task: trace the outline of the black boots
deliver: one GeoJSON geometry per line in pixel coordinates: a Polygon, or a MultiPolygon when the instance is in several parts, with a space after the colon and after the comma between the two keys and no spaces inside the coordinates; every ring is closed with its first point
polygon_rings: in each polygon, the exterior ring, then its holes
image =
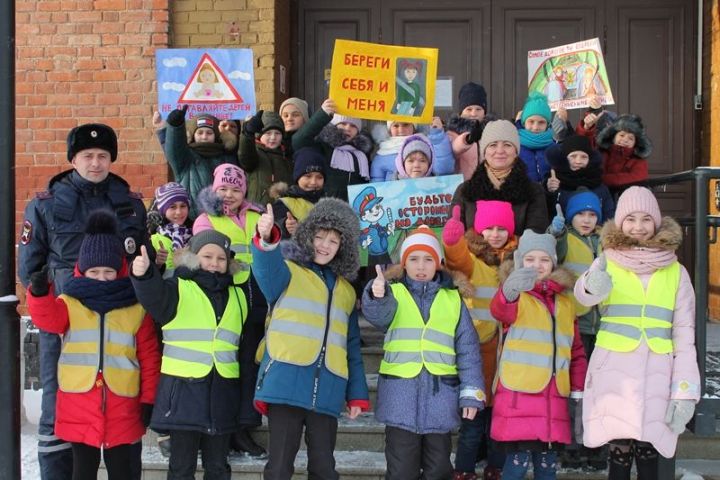
{"type": "Polygon", "coordinates": [[[250,434],[248,429],[243,429],[231,435],[230,446],[231,450],[234,450],[242,454],[246,454],[251,457],[260,458],[266,457],[266,452],[264,448],[256,443],[250,434]]]}

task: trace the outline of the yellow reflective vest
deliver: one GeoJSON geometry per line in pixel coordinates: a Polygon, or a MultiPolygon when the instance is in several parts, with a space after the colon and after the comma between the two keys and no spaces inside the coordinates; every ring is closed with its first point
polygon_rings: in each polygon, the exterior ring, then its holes
{"type": "Polygon", "coordinates": [[[243,327],[247,314],[247,304],[244,294],[240,288],[230,286],[228,301],[222,316],[218,323],[212,304],[200,287],[192,280],[178,279],[178,287],[179,301],[175,317],[162,327],[163,339],[162,373],[185,378],[202,378],[208,375],[214,366],[223,378],[239,378],[238,350],[243,327]]]}
{"type": "Polygon", "coordinates": [[[140,370],[136,353],[135,336],[141,325],[145,314],[144,309],[139,304],[108,311],[101,320],[101,315],[89,309],[76,299],[64,294],[60,296],[68,308],[69,328],[63,338],[62,350],[58,363],[58,385],[63,392],[81,393],[90,391],[95,384],[100,366],[100,353],[102,344],[102,368],[104,381],[112,392],[119,396],[133,398],[139,394],[140,384],[140,370]]]}
{"type": "Polygon", "coordinates": [[[470,299],[466,300],[467,306],[475,328],[478,334],[480,343],[485,343],[493,339],[499,331],[499,323],[492,316],[490,312],[490,304],[493,297],[497,291],[499,284],[497,269],[489,266],[478,259],[473,254],[473,271],[470,281],[474,289],[474,296],[470,299]]]}
{"type": "Polygon", "coordinates": [[[323,279],[310,269],[301,266],[291,261],[285,261],[290,271],[290,279],[289,284],[276,303],[272,311],[267,329],[265,343],[269,357],[274,360],[298,366],[307,366],[313,364],[323,355],[325,364],[329,371],[348,380],[347,341],[349,319],[355,308],[356,293],[347,280],[338,276],[333,291],[329,292],[323,279]]]}
{"type": "Polygon", "coordinates": [[[258,212],[247,210],[245,216],[245,228],[240,228],[229,216],[216,216],[208,215],[209,220],[214,229],[228,236],[231,241],[231,249],[235,254],[235,258],[240,264],[240,270],[234,274],[233,279],[235,284],[240,284],[246,282],[249,277],[252,263],[251,242],[256,230],[256,226],[260,216],[258,212]]]}
{"type": "Polygon", "coordinates": [[[570,381],[569,370],[572,352],[575,316],[573,302],[568,296],[561,294],[555,295],[555,322],[546,306],[538,299],[523,291],[519,298],[517,319],[508,330],[499,363],[498,378],[505,387],[513,391],[528,393],[542,392],[554,376],[558,392],[565,397],[570,394],[570,381]]]}
{"type": "Polygon", "coordinates": [[[401,283],[393,283],[390,287],[397,302],[397,310],[385,336],[384,347],[384,357],[380,365],[379,373],[406,378],[412,378],[418,375],[424,366],[432,375],[457,375],[455,344],[455,334],[460,319],[461,299],[458,291],[444,288],[439,289],[431,306],[427,323],[425,323],[419,308],[407,288],[401,283]]]}
{"type": "Polygon", "coordinates": [[[301,221],[305,219],[310,211],[315,205],[309,201],[303,198],[289,197],[283,197],[279,199],[290,211],[295,219],[301,221]]]}
{"type": "Polygon", "coordinates": [[[165,270],[163,274],[163,278],[169,278],[173,276],[175,268],[174,265],[174,253],[172,247],[172,239],[164,235],[156,233],[151,236],[151,243],[156,251],[160,250],[161,244],[160,246],[161,241],[165,249],[168,253],[167,259],[165,263],[165,270]]]}
{"type": "MultiPolygon", "coordinates": [[[[595,257],[590,245],[579,238],[575,234],[567,233],[567,253],[563,265],[572,271],[578,276],[582,275],[586,271],[588,270],[595,257]]],[[[575,301],[576,316],[581,316],[586,314],[594,307],[587,307],[575,301]]]]}
{"type": "Polygon", "coordinates": [[[638,276],[633,272],[623,268],[611,260],[607,260],[607,272],[612,277],[613,287],[609,296],[600,305],[601,320],[596,344],[606,349],[619,352],[629,352],[635,350],[644,338],[652,351],[659,354],[673,353],[672,323],[677,293],[680,281],[680,266],[678,262],[655,271],[650,279],[646,290],[638,276]]]}

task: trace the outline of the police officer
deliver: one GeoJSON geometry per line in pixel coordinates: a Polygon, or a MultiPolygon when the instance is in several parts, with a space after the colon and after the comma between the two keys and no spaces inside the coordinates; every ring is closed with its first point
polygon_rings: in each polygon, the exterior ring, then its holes
{"type": "MultiPolygon", "coordinates": [[[[46,191],[38,193],[26,208],[18,250],[18,274],[23,285],[27,287],[31,274],[47,265],[50,277],[53,281],[55,295],[62,293],[66,282],[72,277],[83,236],[84,226],[90,212],[97,209],[108,209],[116,214],[119,225],[119,233],[129,260],[138,253],[142,243],[152,252],[146,228],[146,210],[139,194],[132,192],[124,179],[110,172],[111,165],[116,160],[118,151],[116,134],[111,127],[101,124],[85,124],[71,129],[67,139],[67,158],[74,168],[53,176],[46,191]]],[[[72,446],[54,435],[55,408],[57,384],[57,365],[62,341],[58,335],[40,332],[40,375],[43,390],[38,440],[38,454],[42,480],[69,480],[72,475],[72,446]]],[[[137,465],[138,478],[141,466],[137,465]]]]}

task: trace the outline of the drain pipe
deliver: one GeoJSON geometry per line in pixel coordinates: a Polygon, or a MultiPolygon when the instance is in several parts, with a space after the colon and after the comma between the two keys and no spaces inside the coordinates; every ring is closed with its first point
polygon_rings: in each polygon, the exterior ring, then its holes
{"type": "Polygon", "coordinates": [[[703,108],[702,76],[703,72],[703,32],[704,26],[703,21],[704,17],[703,6],[703,0],[698,0],[697,4],[698,18],[696,55],[696,92],[694,96],[694,110],[702,110],[703,108]]]}

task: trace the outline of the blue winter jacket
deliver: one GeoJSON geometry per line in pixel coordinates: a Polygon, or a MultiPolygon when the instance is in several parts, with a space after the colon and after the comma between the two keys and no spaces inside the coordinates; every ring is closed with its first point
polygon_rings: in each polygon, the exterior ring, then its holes
{"type": "MultiPolygon", "coordinates": [[[[435,128],[428,129],[427,135],[431,142],[435,153],[435,160],[432,166],[432,172],[434,176],[446,175],[454,173],[455,160],[452,151],[451,144],[445,132],[441,129],[435,128]]],[[[390,181],[396,179],[397,171],[395,165],[395,160],[401,144],[400,142],[397,149],[390,153],[376,154],[373,158],[370,165],[370,170],[371,182],[377,182],[390,181]]]]}
{"type": "MultiPolygon", "coordinates": [[[[473,392],[484,389],[482,366],[478,337],[466,307],[461,304],[461,316],[455,333],[455,350],[458,376],[435,376],[423,368],[419,375],[409,379],[380,374],[378,382],[378,393],[375,415],[376,419],[384,424],[420,434],[446,433],[460,425],[460,409],[467,407],[484,408],[484,402],[476,397],[473,392]]],[[[372,293],[372,280],[364,290],[362,302],[363,313],[368,321],[385,333],[393,320],[397,307],[397,301],[387,283],[384,298],[375,298],[372,293]]],[[[423,319],[427,322],[431,305],[439,288],[453,288],[450,276],[444,272],[439,272],[433,281],[427,282],[413,281],[403,274],[400,280],[407,288],[421,311],[423,319]]]]}
{"type": "MultiPolygon", "coordinates": [[[[330,372],[324,363],[320,360],[309,366],[298,366],[271,359],[266,350],[261,361],[256,388],[255,399],[266,403],[290,405],[337,417],[345,408],[346,402],[350,400],[369,400],[368,391],[360,347],[360,332],[358,324],[357,314],[355,310],[350,317],[347,339],[347,350],[349,379],[346,380],[330,372]],[[317,395],[314,395],[314,387],[317,375],[317,395]]],[[[288,287],[291,274],[279,248],[268,251],[260,250],[253,242],[252,249],[254,274],[259,285],[269,304],[273,305],[288,287]]],[[[324,279],[328,289],[333,290],[337,276],[328,268],[312,263],[303,266],[311,269],[324,279]]]]}

